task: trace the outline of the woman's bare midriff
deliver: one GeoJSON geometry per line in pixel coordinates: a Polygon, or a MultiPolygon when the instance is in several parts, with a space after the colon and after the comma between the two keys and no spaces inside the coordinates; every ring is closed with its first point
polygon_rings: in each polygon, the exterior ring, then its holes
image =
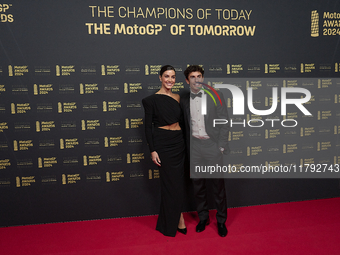
{"type": "Polygon", "coordinates": [[[180,127],[178,122],[174,123],[173,124],[159,127],[157,128],[160,128],[168,130],[181,130],[181,127],[180,127]]]}

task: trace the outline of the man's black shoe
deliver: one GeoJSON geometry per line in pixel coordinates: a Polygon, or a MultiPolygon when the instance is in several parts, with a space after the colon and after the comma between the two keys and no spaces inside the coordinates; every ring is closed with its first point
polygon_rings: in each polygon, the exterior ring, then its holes
{"type": "Polygon", "coordinates": [[[196,232],[199,232],[197,233],[201,232],[205,230],[205,226],[209,224],[210,223],[209,219],[205,220],[201,220],[196,227],[196,232]]]}
{"type": "Polygon", "coordinates": [[[222,237],[225,237],[227,235],[228,231],[225,225],[225,223],[217,223],[218,230],[218,234],[222,237]]]}

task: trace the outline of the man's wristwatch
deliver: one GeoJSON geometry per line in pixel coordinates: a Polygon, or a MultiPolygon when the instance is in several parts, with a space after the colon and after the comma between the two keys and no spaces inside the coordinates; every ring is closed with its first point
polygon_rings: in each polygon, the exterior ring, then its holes
{"type": "Polygon", "coordinates": [[[219,147],[220,153],[221,151],[222,155],[225,149],[223,147],[219,147]]]}

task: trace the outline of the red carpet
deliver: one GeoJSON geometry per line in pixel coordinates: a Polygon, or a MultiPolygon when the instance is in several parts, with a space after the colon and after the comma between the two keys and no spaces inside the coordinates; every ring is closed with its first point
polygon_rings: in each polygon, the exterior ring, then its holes
{"type": "Polygon", "coordinates": [[[15,254],[25,255],[56,254],[70,255],[109,254],[210,254],[316,254],[340,254],[340,198],[327,199],[236,208],[228,209],[229,216],[226,224],[229,232],[226,238],[218,237],[216,225],[215,211],[211,211],[210,217],[212,221],[203,233],[196,233],[197,213],[186,213],[185,216],[188,232],[186,236],[179,233],[173,238],[164,236],[155,230],[157,216],[152,216],[90,221],[49,224],[0,228],[0,254],[6,255],[15,254]]]}

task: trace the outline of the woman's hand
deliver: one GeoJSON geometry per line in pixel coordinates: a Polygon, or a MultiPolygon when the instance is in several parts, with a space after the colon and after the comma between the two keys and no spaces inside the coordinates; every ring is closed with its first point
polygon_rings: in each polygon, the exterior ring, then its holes
{"type": "Polygon", "coordinates": [[[160,162],[161,164],[161,162],[157,152],[156,151],[152,151],[154,152],[151,152],[151,158],[154,163],[159,166],[161,166],[160,162]]]}

